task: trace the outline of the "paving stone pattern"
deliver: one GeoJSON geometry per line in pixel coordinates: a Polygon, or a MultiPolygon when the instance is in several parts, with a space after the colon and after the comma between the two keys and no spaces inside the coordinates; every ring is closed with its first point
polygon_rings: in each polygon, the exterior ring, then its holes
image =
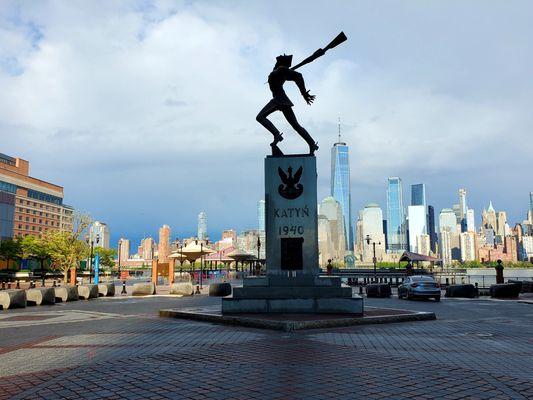
{"type": "Polygon", "coordinates": [[[213,302],[199,295],[196,300],[150,299],[135,303],[140,313],[132,315],[128,301],[109,307],[103,307],[104,302],[69,306],[61,311],[52,306],[2,315],[18,317],[12,321],[30,321],[42,324],[0,329],[0,399],[284,399],[533,399],[533,326],[532,321],[533,305],[491,302],[489,308],[484,301],[459,302],[443,300],[440,304],[425,302],[376,301],[371,305],[437,311],[438,321],[430,321],[303,331],[286,333],[155,317],[159,308],[213,302]],[[91,317],[68,323],[49,323],[56,314],[75,312],[85,313],[91,317]],[[97,308],[104,308],[100,316],[97,308]]]}

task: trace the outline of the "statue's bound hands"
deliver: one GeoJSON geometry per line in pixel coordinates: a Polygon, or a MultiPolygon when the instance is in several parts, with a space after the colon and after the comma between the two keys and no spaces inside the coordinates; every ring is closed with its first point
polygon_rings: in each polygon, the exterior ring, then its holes
{"type": "Polygon", "coordinates": [[[304,98],[307,103],[307,104],[311,105],[315,99],[316,96],[309,93],[309,91],[306,91],[303,95],[304,98]]]}

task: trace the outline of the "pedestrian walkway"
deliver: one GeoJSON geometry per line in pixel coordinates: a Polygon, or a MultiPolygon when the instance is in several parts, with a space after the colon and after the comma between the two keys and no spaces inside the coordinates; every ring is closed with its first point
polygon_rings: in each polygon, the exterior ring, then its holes
{"type": "Polygon", "coordinates": [[[108,301],[91,301],[6,312],[15,325],[1,329],[0,360],[0,399],[92,399],[97,398],[120,399],[285,399],[426,399],[533,399],[533,343],[531,339],[533,312],[530,305],[515,302],[459,301],[444,299],[439,303],[424,301],[400,301],[396,299],[369,299],[368,304],[375,307],[408,308],[436,312],[438,320],[431,321],[286,332],[263,330],[157,317],[158,309],[174,307],[214,306],[220,299],[203,296],[188,297],[126,298],[108,301]],[[49,323],[60,314],[69,315],[84,314],[87,319],[58,324],[49,323]],[[24,320],[33,324],[20,325],[24,320]]]}

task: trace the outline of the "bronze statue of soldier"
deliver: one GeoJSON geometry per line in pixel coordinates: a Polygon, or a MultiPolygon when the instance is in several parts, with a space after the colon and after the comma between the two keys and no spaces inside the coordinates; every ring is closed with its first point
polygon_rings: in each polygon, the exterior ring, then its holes
{"type": "Polygon", "coordinates": [[[294,81],[307,104],[311,105],[315,98],[306,88],[302,74],[294,70],[308,63],[325,54],[326,51],[334,47],[348,39],[342,31],[334,40],[323,49],[319,49],[310,56],[292,68],[292,55],[281,55],[276,58],[276,62],[273,70],[269,75],[268,82],[273,98],[263,108],[255,119],[268,130],[274,137],[274,141],[270,144],[273,156],[279,156],[283,155],[282,151],[278,148],[278,143],[283,140],[282,134],[267,117],[274,112],[278,111],[282,112],[286,120],[297,133],[305,140],[309,147],[309,154],[314,155],[315,150],[318,150],[318,146],[306,129],[300,125],[292,109],[294,105],[288,97],[283,88],[285,81],[294,81]]]}

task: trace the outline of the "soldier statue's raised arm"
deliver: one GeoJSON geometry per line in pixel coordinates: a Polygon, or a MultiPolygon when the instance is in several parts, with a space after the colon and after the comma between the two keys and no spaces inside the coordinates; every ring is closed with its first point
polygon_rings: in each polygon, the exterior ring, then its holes
{"type": "Polygon", "coordinates": [[[319,49],[310,56],[292,68],[292,55],[281,55],[276,58],[276,62],[272,72],[268,75],[268,83],[272,94],[272,98],[257,115],[256,120],[268,130],[274,136],[274,140],[270,145],[272,148],[272,154],[279,156],[283,154],[277,145],[283,138],[282,134],[267,117],[275,111],[281,111],[288,122],[295,131],[305,140],[309,147],[309,154],[313,155],[316,150],[318,150],[318,146],[306,129],[300,125],[292,109],[294,105],[288,97],[283,88],[285,81],[293,81],[297,86],[305,101],[310,105],[314,102],[315,96],[310,94],[306,88],[302,74],[294,70],[325,54],[326,51],[347,40],[345,35],[342,31],[334,40],[323,49],[319,49]]]}

